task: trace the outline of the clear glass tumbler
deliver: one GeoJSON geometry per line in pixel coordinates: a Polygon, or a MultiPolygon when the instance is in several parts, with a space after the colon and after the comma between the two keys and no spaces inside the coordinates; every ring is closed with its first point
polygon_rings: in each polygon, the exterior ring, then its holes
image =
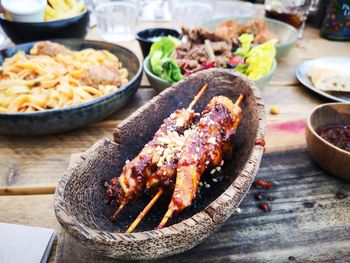
{"type": "Polygon", "coordinates": [[[200,26],[205,22],[211,19],[215,9],[216,1],[214,0],[171,0],[170,4],[170,8],[173,22],[175,27],[180,28],[183,26],[190,27],[196,27],[200,26]]]}
{"type": "Polygon", "coordinates": [[[137,20],[139,12],[139,1],[125,0],[121,0],[117,1],[110,1],[101,3],[96,6],[94,13],[97,20],[97,24],[101,31],[102,35],[105,40],[110,42],[127,41],[134,39],[136,30],[137,20]]]}
{"type": "Polygon", "coordinates": [[[265,16],[271,18],[279,20],[287,23],[293,26],[299,30],[299,37],[301,37],[303,33],[304,26],[310,9],[311,0],[265,0],[265,16]]]}

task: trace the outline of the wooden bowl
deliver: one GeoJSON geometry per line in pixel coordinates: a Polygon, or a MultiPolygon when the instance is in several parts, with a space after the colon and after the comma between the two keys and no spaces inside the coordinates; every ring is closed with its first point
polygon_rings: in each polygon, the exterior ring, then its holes
{"type": "Polygon", "coordinates": [[[335,146],[325,140],[317,134],[316,130],[334,125],[350,125],[350,103],[330,103],[328,104],[324,104],[315,108],[312,112],[307,121],[306,134],[306,138],[307,146],[312,158],[324,169],[331,174],[346,180],[350,181],[350,153],[335,146]]]}
{"type": "Polygon", "coordinates": [[[251,82],[242,76],[223,69],[212,69],[194,74],[185,80],[177,83],[154,98],[116,127],[114,134],[114,140],[102,139],[89,148],[81,157],[61,178],[57,187],[54,200],[54,206],[56,215],[63,228],[71,235],[90,248],[110,257],[129,259],[154,259],[179,253],[191,248],[218,229],[235,210],[247,192],[257,172],[263,152],[263,147],[260,142],[264,139],[265,126],[264,111],[264,106],[257,87],[251,82]],[[104,183],[120,173],[126,160],[134,157],[152,137],[164,119],[168,117],[175,109],[187,107],[194,96],[204,84],[208,82],[209,86],[195,108],[196,112],[202,111],[211,98],[217,95],[227,96],[233,100],[237,99],[240,93],[244,94],[245,98],[241,105],[243,112],[243,120],[233,141],[234,151],[232,161],[226,161],[222,171],[229,178],[203,191],[190,208],[177,215],[169,222],[169,226],[159,230],[152,230],[157,226],[165,212],[171,197],[162,197],[136,230],[141,232],[127,234],[123,233],[150,199],[144,197],[132,206],[128,206],[113,223],[109,220],[116,208],[105,204],[105,192],[104,183]]]}

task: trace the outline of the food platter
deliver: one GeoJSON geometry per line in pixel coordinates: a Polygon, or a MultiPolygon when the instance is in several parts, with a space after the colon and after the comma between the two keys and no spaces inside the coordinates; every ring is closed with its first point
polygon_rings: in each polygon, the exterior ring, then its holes
{"type": "Polygon", "coordinates": [[[114,140],[102,139],[96,143],[82,155],[80,159],[67,171],[60,181],[55,194],[55,210],[57,218],[65,230],[70,234],[92,249],[112,257],[130,259],[153,259],[179,253],[192,247],[219,228],[234,211],[247,192],[257,172],[263,152],[264,130],[265,132],[264,106],[256,86],[241,75],[221,69],[209,69],[211,70],[196,73],[177,83],[157,96],[116,127],[114,134],[114,140]],[[125,233],[126,229],[148,201],[147,199],[126,208],[113,223],[110,219],[116,208],[105,204],[105,189],[104,184],[121,171],[125,161],[134,157],[153,135],[163,120],[177,108],[187,107],[190,101],[204,83],[208,83],[208,89],[193,110],[197,112],[202,110],[211,98],[220,95],[226,96],[234,100],[243,94],[245,99],[241,103],[243,113],[242,122],[234,139],[234,149],[233,158],[223,166],[223,173],[227,175],[227,179],[216,185],[205,190],[192,206],[172,219],[169,225],[160,230],[153,230],[157,225],[164,214],[167,204],[163,202],[156,206],[139,226],[137,233],[125,233]]]}
{"type": "Polygon", "coordinates": [[[315,65],[330,64],[334,64],[341,67],[346,68],[350,67],[350,58],[332,57],[325,57],[322,58],[311,60],[299,64],[296,70],[296,76],[299,81],[308,89],[325,98],[329,99],[333,101],[344,102],[350,102],[350,94],[343,92],[326,92],[316,88],[311,81],[308,75],[308,72],[311,67],[315,65]]]}

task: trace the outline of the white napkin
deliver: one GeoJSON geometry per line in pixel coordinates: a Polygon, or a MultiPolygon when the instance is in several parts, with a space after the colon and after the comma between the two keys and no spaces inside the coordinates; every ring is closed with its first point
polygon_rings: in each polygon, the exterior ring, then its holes
{"type": "Polygon", "coordinates": [[[0,263],[19,263],[23,262],[32,263],[30,262],[36,263],[40,262],[41,263],[47,262],[51,247],[55,237],[55,230],[46,228],[34,227],[19,225],[12,224],[0,223],[0,263]]]}

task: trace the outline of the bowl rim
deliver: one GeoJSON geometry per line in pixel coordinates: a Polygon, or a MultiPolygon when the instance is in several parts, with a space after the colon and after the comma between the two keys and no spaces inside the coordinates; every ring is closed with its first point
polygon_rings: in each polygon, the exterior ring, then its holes
{"type": "MultiPolygon", "coordinates": [[[[68,39],[52,39],[49,41],[61,43],[72,41],[89,44],[101,45],[101,44],[119,48],[125,50],[130,56],[134,56],[138,62],[138,68],[133,78],[131,79],[124,85],[113,92],[83,103],[78,104],[66,107],[55,109],[49,109],[41,111],[33,112],[9,113],[0,113],[0,118],[9,117],[7,118],[16,117],[32,117],[43,116],[59,112],[65,112],[73,110],[82,109],[109,99],[117,94],[122,93],[127,90],[135,83],[142,73],[143,69],[142,64],[138,56],[129,49],[119,45],[109,42],[81,39],[72,38],[68,39]]],[[[2,50],[0,51],[4,51],[18,46],[34,44],[41,41],[35,41],[19,44],[2,50]]]]}
{"type": "MultiPolygon", "coordinates": [[[[116,232],[111,232],[103,230],[94,229],[78,221],[76,217],[71,216],[64,205],[64,191],[74,168],[70,167],[60,179],[57,185],[54,196],[54,208],[56,217],[65,230],[76,238],[83,240],[88,240],[100,245],[102,241],[97,238],[93,233],[99,232],[104,234],[105,241],[112,242],[120,242],[118,241],[132,242],[136,240],[141,241],[146,241],[161,236],[169,237],[175,234],[179,234],[184,231],[193,227],[188,223],[195,218],[200,222],[206,219],[200,216],[208,213],[208,209],[218,206],[222,206],[222,204],[227,198],[235,188],[235,184],[238,178],[245,178],[249,177],[251,180],[246,180],[249,188],[253,181],[259,167],[260,162],[264,152],[264,145],[255,142],[251,147],[248,159],[235,179],[220,195],[202,210],[192,216],[177,223],[165,227],[161,229],[150,230],[130,233],[116,232]],[[251,179],[248,171],[252,172],[255,174],[251,179]],[[251,169],[251,163],[257,164],[251,169]],[[65,209],[60,209],[61,205],[65,209]],[[249,162],[250,159],[254,161],[249,162]]],[[[257,117],[257,124],[256,139],[260,139],[264,140],[266,129],[265,106],[258,87],[243,75],[236,72],[230,72],[221,68],[213,68],[208,71],[220,71],[226,74],[234,75],[249,83],[252,94],[256,101],[257,117]]],[[[142,112],[143,108],[148,107],[148,103],[152,103],[160,96],[166,96],[172,89],[166,89],[140,108],[127,118],[129,118],[141,111],[142,112]]],[[[176,89],[177,86],[181,85],[193,76],[193,75],[176,83],[171,87],[176,89]]],[[[248,191],[248,189],[236,203],[236,207],[243,199],[248,191]]],[[[86,151],[83,155],[96,146],[97,142],[86,151]]],[[[109,139],[103,138],[99,141],[103,143],[109,139]]],[[[118,125],[121,126],[127,119],[118,125]]],[[[208,230],[209,234],[213,233],[208,230]]]]}
{"type": "MultiPolygon", "coordinates": [[[[149,43],[154,43],[155,41],[150,40],[146,38],[140,36],[140,34],[141,34],[147,31],[152,30],[161,30],[165,31],[172,32],[181,36],[180,31],[179,33],[176,29],[170,28],[161,27],[158,27],[154,28],[148,28],[137,32],[136,35],[136,40],[149,43]]],[[[176,37],[172,35],[170,33],[169,35],[174,37],[176,37]]]]}
{"type": "MultiPolygon", "coordinates": [[[[289,40],[290,41],[284,42],[278,42],[276,43],[276,47],[281,48],[283,48],[290,45],[294,45],[298,40],[299,34],[297,29],[293,27],[293,26],[281,21],[275,19],[264,17],[259,17],[268,22],[269,22],[277,24],[286,28],[292,32],[294,37],[289,40]]],[[[216,22],[219,22],[229,20],[236,20],[234,19],[241,20],[246,20],[248,21],[257,18],[256,16],[250,16],[246,17],[240,16],[228,16],[226,17],[225,17],[214,19],[207,21],[201,25],[204,28],[208,29],[208,24],[216,22]]]]}
{"type": "Polygon", "coordinates": [[[52,25],[60,22],[69,22],[71,19],[73,23],[73,20],[77,20],[86,15],[89,15],[90,13],[89,9],[86,7],[85,6],[85,10],[82,12],[74,16],[63,19],[55,20],[51,21],[35,22],[22,22],[9,20],[4,18],[2,14],[0,16],[0,21],[2,22],[14,24],[19,24],[28,25],[39,26],[52,25]]]}
{"type": "Polygon", "coordinates": [[[313,135],[315,137],[320,141],[332,149],[344,154],[349,156],[350,158],[350,152],[349,152],[338,147],[332,144],[326,140],[321,137],[315,130],[315,129],[311,123],[314,114],[322,108],[328,107],[334,105],[348,105],[350,109],[350,103],[334,102],[332,103],[330,103],[322,104],[313,108],[307,119],[307,126],[310,131],[313,135]]]}
{"type": "MultiPolygon", "coordinates": [[[[164,84],[172,85],[173,84],[177,82],[172,83],[165,80],[155,74],[151,71],[150,63],[150,59],[149,55],[144,58],[143,65],[144,70],[146,73],[146,75],[148,75],[156,79],[164,84]]],[[[258,79],[254,80],[249,79],[250,81],[257,82],[267,78],[271,76],[275,71],[277,67],[277,61],[275,57],[269,72],[264,76],[258,79]]],[[[235,72],[242,75],[242,76],[247,77],[247,76],[236,71],[232,71],[235,72]]],[[[219,66],[218,68],[220,68],[219,66]]],[[[223,67],[222,69],[224,69],[223,67]]]]}

